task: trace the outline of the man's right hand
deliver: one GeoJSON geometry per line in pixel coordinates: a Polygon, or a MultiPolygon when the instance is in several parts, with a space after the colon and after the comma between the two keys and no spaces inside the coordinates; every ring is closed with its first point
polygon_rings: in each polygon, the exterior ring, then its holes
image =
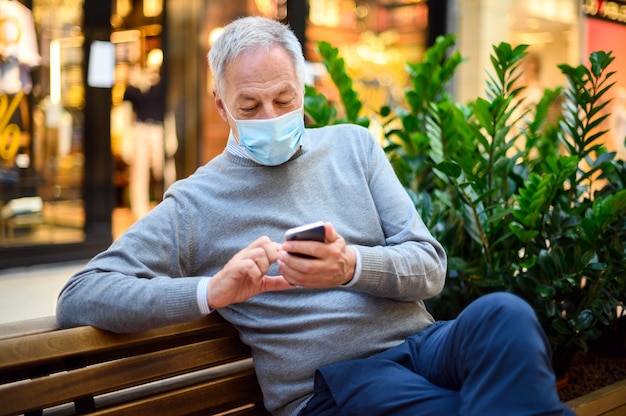
{"type": "Polygon", "coordinates": [[[260,237],[247,247],[238,252],[209,282],[207,297],[211,309],[226,307],[231,304],[242,302],[258,294],[265,292],[293,289],[294,287],[281,276],[267,276],[266,274],[270,267],[277,259],[278,252],[281,248],[281,245],[272,241],[267,237],[260,237]]]}

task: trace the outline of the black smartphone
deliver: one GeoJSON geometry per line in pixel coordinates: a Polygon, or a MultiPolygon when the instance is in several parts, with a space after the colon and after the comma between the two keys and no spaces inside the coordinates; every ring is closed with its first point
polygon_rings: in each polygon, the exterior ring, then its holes
{"type": "MultiPolygon", "coordinates": [[[[323,221],[316,222],[300,226],[289,229],[285,232],[285,240],[290,240],[312,241],[325,242],[325,238],[324,223],[323,221]]],[[[312,258],[314,257],[305,254],[297,253],[290,253],[290,254],[306,258],[312,258]]]]}

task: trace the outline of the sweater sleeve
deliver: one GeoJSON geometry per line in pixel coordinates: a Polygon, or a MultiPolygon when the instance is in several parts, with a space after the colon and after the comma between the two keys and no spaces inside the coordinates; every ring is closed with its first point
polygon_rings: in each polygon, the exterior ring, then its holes
{"type": "Polygon", "coordinates": [[[360,252],[361,266],[359,280],[350,288],[373,295],[401,301],[411,301],[422,300],[437,295],[442,290],[445,280],[447,258],[443,247],[432,235],[420,217],[409,195],[399,181],[381,146],[376,143],[370,148],[369,184],[371,195],[377,209],[385,241],[384,245],[372,246],[357,245],[353,247],[360,252]]]}
{"type": "Polygon", "coordinates": [[[60,293],[57,304],[57,319],[61,327],[89,325],[115,332],[136,332],[187,321],[203,316],[197,301],[197,289],[202,277],[188,277],[181,265],[186,263],[180,254],[186,242],[180,241],[185,234],[185,221],[175,214],[172,202],[165,200],[147,216],[143,218],[115,241],[109,249],[93,258],[84,269],[72,276],[60,293]]]}

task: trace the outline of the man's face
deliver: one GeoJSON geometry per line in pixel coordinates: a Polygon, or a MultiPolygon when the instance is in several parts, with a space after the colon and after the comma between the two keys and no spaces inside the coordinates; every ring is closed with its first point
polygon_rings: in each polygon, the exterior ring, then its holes
{"type": "Polygon", "coordinates": [[[224,106],[228,108],[233,118],[240,120],[259,119],[271,119],[296,110],[301,107],[303,100],[303,92],[291,59],[287,52],[282,47],[275,47],[268,52],[262,50],[245,52],[234,59],[226,66],[225,77],[226,85],[224,97],[215,96],[216,105],[221,116],[230,126],[238,141],[238,135],[236,125],[226,112],[224,106]]]}

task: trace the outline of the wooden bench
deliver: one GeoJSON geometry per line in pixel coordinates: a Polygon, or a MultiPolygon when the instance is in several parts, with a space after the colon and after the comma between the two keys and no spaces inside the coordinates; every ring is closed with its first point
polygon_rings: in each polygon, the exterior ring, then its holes
{"type": "Polygon", "coordinates": [[[575,412],[577,416],[615,416],[626,415],[626,380],[623,380],[602,388],[588,394],[572,400],[567,403],[575,412]]]}
{"type": "MultiPolygon", "coordinates": [[[[270,415],[263,406],[261,393],[257,383],[248,348],[239,339],[235,329],[215,313],[204,319],[136,334],[115,334],[89,327],[59,330],[54,317],[0,324],[0,416],[20,414],[31,415],[57,415],[80,414],[109,415],[236,415],[241,416],[270,415]]],[[[589,416],[626,414],[626,380],[567,403],[580,416],[589,416]]]]}
{"type": "Polygon", "coordinates": [[[0,325],[0,415],[64,415],[71,414],[124,415],[269,415],[262,403],[262,397],[253,368],[249,349],[241,342],[235,329],[215,313],[206,318],[192,322],[134,334],[115,334],[90,327],[59,329],[54,317],[24,321],[0,325]]]}

